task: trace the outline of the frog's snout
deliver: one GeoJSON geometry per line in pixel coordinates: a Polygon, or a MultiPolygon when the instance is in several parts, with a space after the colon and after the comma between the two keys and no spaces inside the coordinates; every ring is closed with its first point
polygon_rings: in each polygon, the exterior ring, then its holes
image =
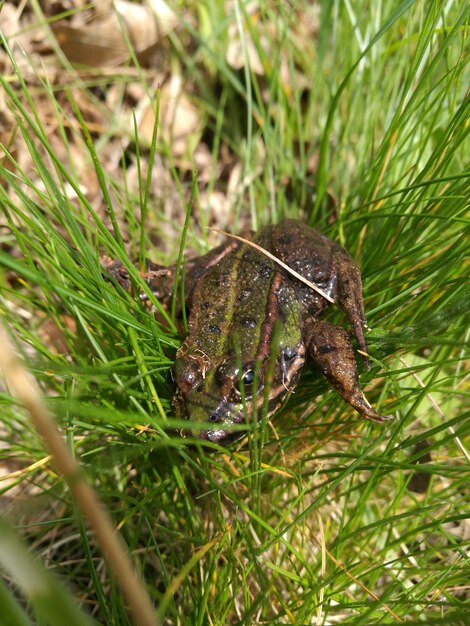
{"type": "Polygon", "coordinates": [[[219,443],[221,442],[225,444],[230,438],[231,432],[223,429],[216,429],[200,430],[196,433],[194,429],[188,428],[180,431],[180,435],[183,437],[191,437],[195,436],[200,439],[214,443],[219,443]]]}
{"type": "Polygon", "coordinates": [[[185,417],[188,421],[188,427],[181,431],[181,436],[186,437],[195,436],[203,440],[215,443],[226,443],[241,436],[241,433],[230,430],[229,425],[243,422],[243,415],[240,406],[226,400],[221,401],[214,408],[201,401],[200,394],[197,402],[187,402],[185,406],[185,417]]]}
{"type": "Polygon", "coordinates": [[[230,435],[235,433],[229,433],[231,432],[226,430],[220,429],[222,430],[212,430],[200,431],[199,436],[200,439],[214,443],[227,443],[230,439],[230,435]]]}

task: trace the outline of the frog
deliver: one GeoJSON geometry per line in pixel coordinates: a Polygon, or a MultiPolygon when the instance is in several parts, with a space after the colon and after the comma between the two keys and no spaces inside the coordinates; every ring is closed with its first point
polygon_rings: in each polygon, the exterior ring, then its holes
{"type": "MultiPolygon", "coordinates": [[[[322,318],[333,302],[346,315],[359,350],[368,368],[362,281],[360,271],[350,255],[343,247],[300,220],[285,219],[276,224],[268,224],[256,232],[244,233],[244,240],[231,238],[202,256],[188,260],[179,279],[184,281],[184,297],[177,299],[177,312],[185,306],[187,314],[187,333],[177,352],[172,372],[176,390],[172,399],[175,414],[189,423],[179,434],[192,436],[223,446],[243,436],[244,432],[234,430],[233,425],[245,425],[260,418],[270,419],[297,386],[302,369],[308,358],[340,395],[364,419],[379,422],[387,422],[393,416],[380,414],[370,405],[361,389],[355,353],[349,334],[344,328],[322,318]],[[278,263],[283,263],[301,277],[292,274],[278,263]],[[260,248],[277,258],[271,259],[260,248]],[[301,278],[314,284],[309,286],[301,278]]],[[[181,265],[164,267],[151,263],[142,276],[163,307],[171,307],[177,271],[181,273],[181,265]]],[[[125,268],[118,262],[107,262],[104,269],[123,287],[130,290],[130,280],[125,268]]],[[[140,293],[141,301],[148,297],[140,293]]]]}

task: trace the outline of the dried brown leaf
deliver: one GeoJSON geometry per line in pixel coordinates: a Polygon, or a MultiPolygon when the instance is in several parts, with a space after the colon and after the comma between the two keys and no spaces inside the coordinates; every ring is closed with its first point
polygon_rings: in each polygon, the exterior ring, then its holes
{"type": "Polygon", "coordinates": [[[56,23],[52,28],[62,49],[70,61],[77,64],[102,67],[107,66],[117,66],[127,63],[130,57],[127,41],[122,29],[126,29],[128,38],[140,62],[144,64],[168,32],[177,25],[177,16],[162,2],[152,2],[150,6],[129,2],[125,0],[117,0],[114,5],[116,10],[98,10],[86,13],[91,17],[83,24],[83,13],[79,24],[73,21],[56,23]]]}

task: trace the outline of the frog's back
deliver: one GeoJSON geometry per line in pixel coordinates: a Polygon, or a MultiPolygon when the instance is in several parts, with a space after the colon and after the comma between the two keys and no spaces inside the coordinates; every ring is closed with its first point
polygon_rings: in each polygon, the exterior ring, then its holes
{"type": "MultiPolygon", "coordinates": [[[[215,266],[210,268],[199,280],[195,292],[190,318],[190,335],[194,343],[194,349],[203,350],[210,357],[222,357],[235,352],[239,353],[243,359],[261,360],[269,354],[275,323],[281,320],[281,333],[285,331],[297,335],[289,340],[300,342],[299,310],[295,298],[295,294],[289,283],[285,281],[283,272],[272,260],[247,244],[242,244],[234,251],[225,257],[215,266]]],[[[267,226],[260,230],[255,237],[255,243],[270,251],[273,226],[267,226]]]]}

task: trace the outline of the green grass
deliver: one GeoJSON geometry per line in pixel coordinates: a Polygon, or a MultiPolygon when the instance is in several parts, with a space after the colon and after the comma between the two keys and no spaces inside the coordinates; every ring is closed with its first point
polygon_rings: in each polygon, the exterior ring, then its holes
{"type": "MultiPolygon", "coordinates": [[[[226,14],[222,2],[192,5],[171,37],[172,60],[204,124],[212,157],[209,173],[190,202],[192,174],[180,167],[159,133],[151,146],[134,147],[131,157],[140,161],[142,186],[132,189],[125,170],[107,172],[104,156],[113,132],[91,135],[80,111],[78,92],[89,93],[93,85],[71,71],[67,92],[47,82],[37,66],[34,89],[13,65],[0,78],[8,107],[16,118],[18,141],[31,156],[30,167],[24,172],[6,146],[1,168],[0,205],[3,211],[0,254],[1,317],[43,390],[49,408],[118,527],[164,623],[188,626],[218,624],[465,624],[469,617],[468,520],[469,516],[468,399],[468,281],[469,191],[468,8],[465,2],[324,2],[316,31],[310,30],[311,17],[298,18],[305,2],[264,6],[252,19],[239,2],[226,14]],[[227,190],[229,176],[216,166],[227,151],[242,170],[229,223],[216,219],[216,226],[236,230],[250,223],[254,227],[287,216],[301,217],[348,248],[363,272],[371,369],[360,374],[371,404],[396,418],[390,425],[363,423],[311,369],[306,371],[296,392],[272,422],[226,450],[191,445],[175,435],[167,373],[180,340],[172,318],[155,319],[139,302],[104,279],[98,260],[103,253],[123,261],[137,289],[146,289],[134,263],[177,261],[184,218],[189,216],[185,247],[201,254],[218,241],[204,226],[214,224],[214,216],[200,198],[204,189],[227,190]],[[170,220],[147,174],[147,164],[158,154],[174,180],[176,208],[170,220]],[[231,36],[239,38],[246,56],[250,39],[258,53],[264,73],[230,67],[225,54],[231,36]],[[79,149],[93,165],[103,200],[97,208],[85,196],[74,151],[79,149]],[[51,98],[67,159],[57,154],[35,98],[38,92],[51,98]],[[410,488],[418,475],[425,484],[420,494],[410,488]],[[60,335],[61,349],[55,349],[47,336],[60,335]],[[176,235],[169,243],[166,228],[176,235]]],[[[8,520],[39,557],[39,562],[64,580],[84,611],[100,624],[129,624],[123,599],[62,479],[55,472],[24,410],[3,387],[0,397],[0,457],[7,471],[25,468],[0,491],[9,509],[8,520]]],[[[12,624],[60,623],[48,605],[36,605],[21,576],[0,560],[6,583],[0,586],[0,602],[12,624]]],[[[135,130],[108,110],[109,126],[134,144],[135,130]]],[[[12,541],[12,554],[22,555],[23,546],[12,541]]],[[[331,320],[345,321],[334,311],[331,320]]]]}

